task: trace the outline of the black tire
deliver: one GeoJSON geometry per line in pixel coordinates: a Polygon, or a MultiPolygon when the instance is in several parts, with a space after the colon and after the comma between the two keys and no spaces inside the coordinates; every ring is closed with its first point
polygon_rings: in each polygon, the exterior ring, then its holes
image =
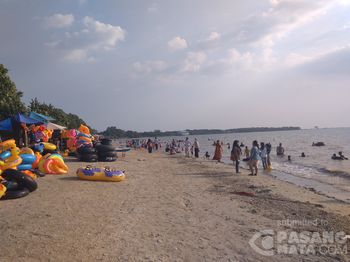
{"type": "Polygon", "coordinates": [[[98,160],[102,162],[113,162],[117,160],[117,158],[115,157],[99,157],[98,160]]]}
{"type": "Polygon", "coordinates": [[[45,175],[47,174],[43,173],[37,169],[31,169],[30,171],[34,173],[39,177],[45,177],[45,175]]]}
{"type": "Polygon", "coordinates": [[[43,154],[43,156],[49,153],[50,154],[58,154],[58,151],[56,150],[43,150],[42,156],[43,154]]]}
{"type": "Polygon", "coordinates": [[[2,183],[6,188],[6,189],[10,191],[17,190],[19,187],[18,183],[15,181],[9,181],[5,180],[7,181],[2,183]]]}
{"type": "Polygon", "coordinates": [[[31,192],[35,191],[36,190],[38,186],[35,180],[32,178],[24,174],[17,170],[11,169],[7,169],[2,173],[2,177],[3,177],[7,180],[12,181],[16,181],[21,188],[26,188],[31,192]]]}
{"type": "Polygon", "coordinates": [[[117,153],[113,151],[109,151],[105,152],[101,151],[103,152],[98,152],[98,156],[99,158],[102,157],[102,158],[105,157],[117,157],[117,153]]]}
{"type": "Polygon", "coordinates": [[[77,153],[82,154],[91,154],[96,152],[96,149],[91,147],[81,147],[77,149],[77,153]]]}
{"type": "Polygon", "coordinates": [[[12,190],[14,191],[10,190],[6,191],[5,195],[1,197],[0,201],[1,200],[3,200],[14,199],[24,197],[28,195],[30,191],[29,190],[28,188],[20,188],[22,189],[12,190]]]}
{"type": "Polygon", "coordinates": [[[100,140],[101,144],[104,145],[112,145],[112,139],[106,138],[104,138],[100,140]]]}
{"type": "Polygon", "coordinates": [[[69,151],[68,156],[76,156],[76,153],[74,152],[70,152],[69,151]]]}
{"type": "Polygon", "coordinates": [[[96,162],[98,160],[98,156],[95,154],[87,154],[83,155],[78,155],[78,159],[83,162],[96,162]]]}
{"type": "Polygon", "coordinates": [[[104,152],[115,151],[115,147],[111,145],[107,145],[99,144],[101,145],[97,145],[96,148],[98,152],[104,152]]]}

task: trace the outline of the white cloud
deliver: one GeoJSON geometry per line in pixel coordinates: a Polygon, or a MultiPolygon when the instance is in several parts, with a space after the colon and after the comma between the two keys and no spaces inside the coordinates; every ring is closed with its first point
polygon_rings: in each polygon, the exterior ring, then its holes
{"type": "Polygon", "coordinates": [[[187,44],[186,40],[178,36],[168,41],[168,46],[169,50],[174,51],[181,50],[187,48],[187,44]]]}
{"type": "Polygon", "coordinates": [[[125,39],[126,32],[120,27],[98,21],[91,17],[85,16],[82,21],[82,27],[79,31],[65,32],[63,38],[46,44],[49,47],[54,48],[61,53],[64,60],[71,62],[83,62],[87,61],[90,62],[95,60],[95,56],[100,52],[111,50],[115,48],[119,42],[125,39]]]}
{"type": "Polygon", "coordinates": [[[125,31],[121,27],[103,23],[96,20],[91,17],[86,16],[83,20],[84,24],[87,27],[81,32],[84,33],[91,34],[96,40],[91,45],[92,48],[97,49],[109,49],[114,48],[119,41],[123,41],[125,38],[125,31]]]}
{"type": "Polygon", "coordinates": [[[189,52],[184,62],[184,64],[181,71],[184,72],[198,72],[201,68],[204,62],[206,61],[207,57],[205,53],[203,52],[189,52]]]}
{"type": "Polygon", "coordinates": [[[316,1],[290,0],[270,0],[271,7],[266,11],[253,16],[248,19],[241,30],[237,34],[237,41],[252,43],[259,47],[270,47],[274,46],[276,42],[284,37],[293,30],[325,14],[329,8],[333,6],[336,1],[320,0],[316,1]]]}
{"type": "Polygon", "coordinates": [[[221,34],[217,32],[211,32],[210,35],[207,40],[210,41],[215,41],[220,40],[221,36],[221,34]]]}
{"type": "Polygon", "coordinates": [[[167,69],[168,68],[168,64],[165,62],[161,60],[150,60],[152,61],[140,62],[139,61],[134,63],[133,64],[133,70],[137,76],[144,76],[148,75],[152,73],[160,73],[167,69]]]}
{"type": "Polygon", "coordinates": [[[72,25],[74,21],[74,16],[71,14],[54,14],[54,15],[44,18],[44,22],[46,27],[49,28],[64,28],[68,27],[72,25]]]}

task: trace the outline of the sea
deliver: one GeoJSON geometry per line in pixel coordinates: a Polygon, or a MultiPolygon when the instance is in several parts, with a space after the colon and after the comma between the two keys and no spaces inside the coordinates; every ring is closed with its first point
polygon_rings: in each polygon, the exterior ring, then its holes
{"type": "MultiPolygon", "coordinates": [[[[271,158],[272,162],[272,170],[264,172],[260,163],[261,175],[273,176],[277,178],[318,192],[336,200],[350,204],[350,160],[332,160],[331,156],[335,153],[342,151],[345,156],[350,158],[350,128],[321,128],[317,129],[307,129],[288,131],[260,132],[238,133],[232,133],[228,134],[187,136],[192,143],[196,137],[200,145],[200,157],[203,158],[206,151],[213,157],[215,149],[213,142],[219,140],[223,142],[224,151],[222,160],[224,164],[233,165],[230,156],[231,149],[227,148],[229,143],[231,148],[235,139],[251,148],[253,140],[272,144],[271,158]],[[285,157],[280,157],[276,155],[276,148],[281,142],[285,150],[285,157]],[[322,142],[326,145],[320,147],[312,146],[313,142],[322,142]],[[299,157],[303,151],[307,157],[299,157]],[[289,154],[291,157],[291,162],[286,158],[289,154]]],[[[169,142],[173,139],[180,140],[184,140],[186,136],[178,137],[162,137],[158,139],[164,143],[169,142]]],[[[246,163],[241,162],[242,168],[247,168],[246,163]]]]}

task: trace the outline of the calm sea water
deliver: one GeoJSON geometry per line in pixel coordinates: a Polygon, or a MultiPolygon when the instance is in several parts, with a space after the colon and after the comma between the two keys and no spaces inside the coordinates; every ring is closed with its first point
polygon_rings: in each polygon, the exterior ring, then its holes
{"type": "MultiPolygon", "coordinates": [[[[224,149],[223,162],[227,164],[233,164],[230,160],[230,150],[226,144],[230,143],[232,148],[232,142],[236,139],[251,148],[252,140],[258,140],[258,142],[269,142],[273,145],[271,155],[273,170],[270,172],[261,172],[262,175],[271,175],[298,185],[314,189],[336,199],[341,200],[350,204],[350,160],[337,161],[331,159],[332,154],[342,151],[345,156],[350,158],[350,128],[335,128],[333,129],[316,129],[292,131],[262,132],[232,134],[218,135],[210,135],[188,136],[193,143],[195,137],[199,140],[200,146],[200,157],[203,157],[207,150],[212,158],[215,148],[213,145],[213,141],[219,140],[224,142],[224,149]],[[286,157],[282,158],[276,156],[276,147],[280,142],[284,145],[286,157]],[[325,146],[321,147],[312,146],[312,142],[324,141],[325,146]],[[299,157],[303,151],[307,156],[304,158],[299,157]],[[291,156],[292,160],[290,163],[287,159],[287,155],[291,156]]],[[[171,141],[172,137],[159,139],[163,142],[171,141]]],[[[175,139],[185,139],[185,137],[175,137],[175,139]]],[[[243,161],[241,167],[247,167],[243,161]]]]}

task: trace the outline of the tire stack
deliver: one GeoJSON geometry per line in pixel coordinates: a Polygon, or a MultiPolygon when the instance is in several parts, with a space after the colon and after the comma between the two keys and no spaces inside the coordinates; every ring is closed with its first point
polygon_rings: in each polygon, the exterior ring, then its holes
{"type": "Polygon", "coordinates": [[[96,149],[92,147],[89,147],[83,146],[77,149],[77,156],[79,160],[79,161],[86,162],[94,162],[98,161],[98,157],[96,153],[96,149]]]}
{"type": "Polygon", "coordinates": [[[105,162],[111,162],[116,161],[117,157],[117,153],[115,152],[115,148],[112,144],[112,140],[111,139],[103,138],[105,139],[101,139],[101,144],[97,145],[96,148],[97,149],[98,161],[105,162]]]}
{"type": "Polygon", "coordinates": [[[3,195],[0,200],[13,199],[24,197],[30,193],[36,190],[38,186],[35,180],[29,176],[24,174],[21,172],[17,170],[11,169],[6,169],[2,174],[2,176],[5,180],[2,181],[2,183],[7,189],[4,196],[3,195]]]}

